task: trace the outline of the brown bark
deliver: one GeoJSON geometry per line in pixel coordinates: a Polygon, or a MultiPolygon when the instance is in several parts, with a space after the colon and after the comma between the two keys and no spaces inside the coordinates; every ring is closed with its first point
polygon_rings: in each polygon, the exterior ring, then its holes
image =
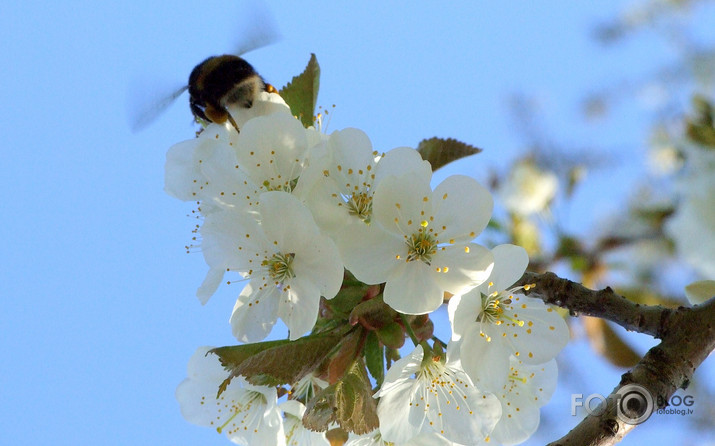
{"type": "MultiPolygon", "coordinates": [[[[648,306],[632,303],[608,287],[602,290],[591,290],[579,284],[559,277],[552,273],[539,274],[527,272],[517,284],[535,284],[526,294],[567,309],[575,316],[581,314],[603,318],[618,324],[629,330],[649,334],[661,340],[660,344],[650,349],[634,368],[622,376],[619,384],[613,389],[612,396],[627,385],[638,384],[649,391],[655,404],[654,410],[663,407],[677,389],[687,387],[696,369],[715,348],[715,297],[700,305],[670,309],[659,306],[648,306]]],[[[598,415],[589,415],[566,435],[548,446],[564,446],[571,445],[584,446],[611,445],[617,443],[637,425],[626,423],[618,418],[617,398],[608,398],[606,408],[598,415]]]]}

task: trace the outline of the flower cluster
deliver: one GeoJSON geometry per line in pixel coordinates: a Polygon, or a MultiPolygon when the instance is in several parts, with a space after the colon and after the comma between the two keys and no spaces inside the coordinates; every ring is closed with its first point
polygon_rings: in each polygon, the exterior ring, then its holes
{"type": "Polygon", "coordinates": [[[227,359],[204,347],[196,351],[189,364],[189,376],[175,391],[185,419],[193,423],[214,427],[238,444],[328,445],[327,429],[344,430],[347,445],[469,445],[486,441],[513,445],[530,437],[539,423],[539,407],[548,400],[555,386],[555,357],[569,338],[564,320],[540,300],[524,296],[522,287],[512,287],[529,263],[524,249],[506,244],[490,250],[472,241],[488,226],[493,206],[491,194],[471,177],[451,176],[432,189],[432,168],[415,149],[402,147],[378,154],[363,131],[350,128],[327,135],[302,125],[276,93],[264,93],[252,109],[235,111],[240,132],[231,125],[208,124],[196,138],[174,145],[167,155],[165,189],[173,197],[197,203],[202,222],[196,233],[209,270],[196,295],[204,305],[231,273],[243,284],[229,321],[235,338],[244,343],[261,343],[252,351],[227,359]],[[283,361],[287,369],[273,375],[259,364],[289,359],[272,343],[262,343],[280,317],[289,330],[289,340],[301,345],[306,363],[283,361]],[[417,321],[423,321],[451,295],[449,311],[453,334],[444,353],[441,340],[428,345],[431,333],[415,335],[417,321]],[[395,329],[403,343],[407,333],[414,340],[415,350],[392,363],[384,376],[365,351],[369,343],[383,358],[403,344],[394,340],[395,329]],[[370,409],[375,405],[375,423],[361,422],[362,413],[344,410],[345,405],[370,409]],[[291,385],[288,399],[279,405],[276,383],[291,385]],[[373,394],[363,360],[380,389],[373,394]],[[360,399],[359,386],[365,387],[368,399],[360,399]],[[245,360],[262,353],[262,362],[245,360]],[[310,342],[320,343],[320,349],[310,349],[310,342]],[[343,299],[351,304],[330,304],[343,299]],[[358,300],[348,300],[358,290],[358,300]]]}

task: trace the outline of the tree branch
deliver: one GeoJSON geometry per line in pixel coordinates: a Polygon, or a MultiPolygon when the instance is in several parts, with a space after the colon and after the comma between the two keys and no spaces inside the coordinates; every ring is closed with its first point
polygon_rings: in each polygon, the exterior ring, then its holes
{"type": "Polygon", "coordinates": [[[650,306],[633,303],[624,297],[617,294],[609,287],[599,291],[591,290],[580,284],[559,277],[553,273],[549,272],[542,274],[526,272],[515,285],[535,284],[535,287],[525,294],[536,294],[547,303],[568,309],[573,317],[582,314],[606,319],[618,324],[628,330],[648,334],[662,339],[664,324],[674,310],[660,306],[650,306]]]}
{"type": "Polygon", "coordinates": [[[573,315],[581,313],[610,320],[629,330],[650,334],[662,340],[660,344],[652,348],[630,372],[625,373],[607,401],[605,410],[598,415],[589,415],[565,436],[548,446],[576,445],[581,446],[611,445],[617,443],[636,426],[622,421],[618,416],[618,391],[629,384],[638,384],[649,391],[655,403],[653,410],[663,408],[678,388],[687,388],[695,370],[715,348],[715,297],[700,305],[692,307],[682,307],[672,310],[657,306],[646,306],[635,304],[616,294],[609,288],[598,291],[588,289],[579,284],[560,278],[552,273],[538,274],[526,273],[517,284],[536,284],[526,293],[534,297],[538,297],[549,303],[569,309],[573,315]]]}

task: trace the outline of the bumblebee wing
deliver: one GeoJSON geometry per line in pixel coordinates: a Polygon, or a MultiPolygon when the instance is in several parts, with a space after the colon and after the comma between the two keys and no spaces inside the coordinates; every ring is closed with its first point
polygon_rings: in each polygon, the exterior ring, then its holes
{"type": "Polygon", "coordinates": [[[254,1],[248,6],[242,9],[246,10],[240,15],[241,19],[237,27],[236,34],[241,38],[235,43],[233,54],[240,56],[251,51],[274,43],[280,40],[281,36],[272,13],[264,1],[254,1]]]}
{"type": "Polygon", "coordinates": [[[141,86],[135,85],[130,90],[128,97],[128,118],[130,127],[133,132],[138,132],[146,128],[158,118],[182,93],[188,89],[188,85],[170,91],[160,88],[151,88],[146,85],[141,86]]]}

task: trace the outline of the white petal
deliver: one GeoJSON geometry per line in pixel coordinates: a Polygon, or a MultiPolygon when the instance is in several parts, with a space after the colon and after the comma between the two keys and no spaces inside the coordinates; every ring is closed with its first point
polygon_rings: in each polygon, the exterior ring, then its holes
{"type": "Polygon", "coordinates": [[[305,130],[299,121],[286,113],[275,113],[271,115],[257,117],[247,122],[241,130],[238,139],[236,152],[239,164],[256,184],[261,185],[267,182],[270,189],[286,188],[294,179],[298,178],[303,168],[302,164],[307,148],[307,139],[305,130]]]}
{"type": "Polygon", "coordinates": [[[377,398],[385,394],[394,392],[395,387],[400,385],[404,381],[409,380],[411,376],[419,370],[421,362],[424,356],[424,351],[422,345],[417,345],[413,351],[408,355],[404,356],[394,363],[388,370],[383,384],[374,397],[377,398]]]}
{"type": "Polygon", "coordinates": [[[511,445],[521,443],[530,437],[537,430],[540,420],[540,414],[539,407],[533,400],[531,394],[523,392],[512,392],[507,396],[507,400],[502,402],[502,417],[495,427],[491,435],[496,442],[506,445],[511,445]]]}
{"type": "Polygon", "coordinates": [[[196,294],[202,305],[205,305],[210,298],[216,291],[223,279],[225,271],[223,268],[210,268],[204,280],[198,289],[196,294]]]}
{"type": "Polygon", "coordinates": [[[492,253],[487,249],[475,243],[467,243],[447,246],[439,249],[433,257],[431,264],[433,270],[440,269],[435,274],[435,279],[442,289],[454,294],[461,294],[483,283],[489,276],[494,265],[492,253]]]}
{"type": "Polygon", "coordinates": [[[187,378],[195,380],[202,380],[219,385],[228,375],[226,371],[220,363],[217,355],[208,353],[213,347],[208,346],[198,347],[190,359],[187,366],[187,378]]]}
{"type": "Polygon", "coordinates": [[[377,186],[373,198],[373,212],[374,220],[378,221],[386,230],[397,235],[410,235],[421,229],[421,223],[433,215],[431,199],[432,193],[429,183],[429,177],[425,175],[418,175],[410,173],[399,177],[391,176],[384,178],[377,186]]]}
{"type": "Polygon", "coordinates": [[[366,168],[375,164],[374,160],[372,144],[368,136],[361,130],[354,128],[347,128],[340,131],[333,132],[330,136],[328,142],[328,149],[334,152],[336,164],[340,165],[343,174],[348,174],[347,170],[352,170],[352,175],[359,175],[358,170],[366,168]]]}
{"type": "Polygon", "coordinates": [[[165,190],[168,194],[185,201],[194,201],[206,199],[210,193],[205,189],[209,180],[204,171],[204,165],[219,164],[229,162],[234,166],[236,162],[226,161],[226,157],[233,157],[229,146],[231,141],[230,130],[223,125],[209,124],[199,137],[179,143],[171,147],[168,152],[165,167],[165,190]]]}
{"type": "Polygon", "coordinates": [[[448,311],[453,333],[452,339],[458,341],[464,333],[477,319],[482,309],[481,295],[475,289],[461,295],[456,295],[451,298],[448,305],[448,311]]]}
{"type": "Polygon", "coordinates": [[[412,405],[414,381],[400,381],[397,385],[393,386],[392,390],[382,396],[378,404],[377,411],[377,415],[380,422],[380,429],[383,440],[400,444],[408,441],[420,432],[420,427],[424,424],[425,412],[421,410],[414,410],[412,405]]]}
{"type": "Polygon", "coordinates": [[[166,193],[180,200],[187,201],[197,200],[196,194],[198,190],[194,180],[200,177],[198,167],[194,161],[194,155],[197,147],[202,143],[196,139],[181,142],[171,147],[167,153],[165,167],[165,182],[164,189],[166,193]]]}
{"type": "MultiPolygon", "coordinates": [[[[556,389],[558,380],[558,369],[556,360],[553,359],[545,363],[536,365],[522,364],[519,365],[520,375],[529,377],[527,384],[530,389],[538,406],[540,407],[546,404],[551,398],[556,389]]],[[[511,361],[514,362],[513,356],[511,361]]]]}
{"type": "Polygon", "coordinates": [[[484,391],[495,391],[503,386],[507,379],[509,370],[509,357],[511,352],[501,337],[497,335],[493,327],[486,324],[472,324],[462,337],[460,353],[462,367],[472,380],[477,388],[484,391]],[[484,327],[484,337],[480,333],[480,327],[484,327]],[[492,337],[488,342],[486,336],[492,337]]]}
{"type": "Polygon", "coordinates": [[[261,217],[261,227],[268,241],[278,246],[281,251],[294,252],[300,246],[319,234],[319,230],[309,210],[300,202],[298,198],[286,192],[273,191],[261,194],[259,198],[260,202],[258,207],[261,217]]]}
{"type": "Polygon", "coordinates": [[[367,284],[378,284],[386,282],[392,270],[402,264],[405,260],[399,260],[398,256],[404,259],[407,254],[407,248],[401,237],[388,232],[374,222],[369,226],[361,222],[351,224],[335,236],[345,267],[353,273],[357,279],[367,284]]]}
{"type": "Polygon", "coordinates": [[[378,162],[375,172],[375,184],[379,184],[380,181],[387,176],[401,176],[407,174],[411,174],[417,177],[425,177],[431,180],[432,172],[431,166],[428,161],[423,160],[420,154],[415,149],[408,147],[400,147],[388,151],[378,162]]]}
{"type": "Polygon", "coordinates": [[[234,210],[221,210],[210,214],[206,216],[200,231],[202,237],[201,248],[206,263],[212,268],[229,269],[240,271],[246,271],[255,267],[254,263],[255,253],[263,253],[264,247],[268,244],[258,223],[252,215],[234,210]]]}
{"type": "Polygon", "coordinates": [[[295,250],[295,258],[293,264],[293,269],[296,277],[300,277],[310,281],[318,288],[319,295],[323,296],[327,299],[331,299],[339,292],[342,282],[344,274],[344,270],[338,250],[334,243],[329,237],[322,235],[315,235],[311,239],[303,241],[303,246],[295,250]]]}
{"type": "Polygon", "coordinates": [[[282,319],[289,329],[290,333],[290,340],[295,340],[313,328],[317,319],[320,296],[320,292],[317,286],[308,278],[297,276],[285,282],[284,283],[284,289],[277,298],[281,300],[278,309],[278,316],[282,319]]]}
{"type": "Polygon", "coordinates": [[[494,267],[488,281],[494,284],[491,288],[492,291],[497,290],[501,291],[507,289],[512,286],[515,282],[521,278],[528,265],[529,261],[528,255],[525,249],[519,246],[507,244],[495,246],[492,250],[494,258],[494,267]]]}
{"type": "Polygon", "coordinates": [[[413,388],[416,382],[409,378],[419,369],[424,354],[422,346],[418,345],[411,354],[404,357],[394,363],[387,372],[384,383],[375,396],[380,398],[377,409],[377,413],[380,424],[380,431],[384,440],[399,443],[406,442],[419,433],[422,424],[425,416],[423,410],[413,411],[410,402],[413,396],[413,388]],[[421,419],[409,421],[413,412],[421,419]]]}
{"type": "Polygon", "coordinates": [[[264,339],[270,332],[278,317],[278,306],[281,292],[274,286],[259,288],[260,284],[251,281],[244,288],[236,302],[230,320],[233,334],[240,342],[258,342],[264,339]]]}
{"type": "Polygon", "coordinates": [[[524,321],[523,327],[505,322],[502,326],[507,333],[506,339],[512,347],[516,356],[527,364],[540,364],[552,359],[565,347],[569,339],[569,332],[568,327],[563,319],[558,313],[538,299],[526,297],[522,295],[514,295],[511,306],[513,313],[505,309],[505,314],[517,320],[524,321]]]}
{"type": "Polygon", "coordinates": [[[439,233],[440,241],[445,242],[451,239],[463,242],[471,240],[484,230],[491,217],[493,206],[493,200],[490,193],[473,178],[460,175],[451,175],[435,188],[433,195],[433,209],[435,217],[434,225],[439,233]]]}
{"type": "Polygon", "coordinates": [[[420,261],[402,262],[392,270],[384,289],[384,301],[394,309],[399,312],[407,314],[424,314],[434,311],[443,303],[444,291],[435,281],[435,274],[428,265],[420,261]]]}

